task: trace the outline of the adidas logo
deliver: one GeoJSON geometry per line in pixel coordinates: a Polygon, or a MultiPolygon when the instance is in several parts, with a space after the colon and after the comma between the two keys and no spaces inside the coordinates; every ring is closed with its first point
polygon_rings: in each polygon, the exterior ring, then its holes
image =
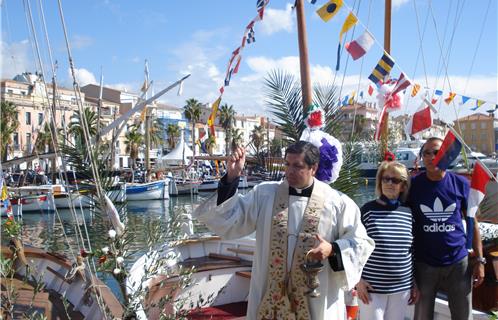
{"type": "Polygon", "coordinates": [[[434,222],[444,222],[451,216],[452,216],[456,208],[456,203],[451,203],[448,207],[444,208],[440,199],[437,196],[434,202],[433,208],[431,208],[422,204],[420,206],[422,213],[429,219],[434,222]]]}

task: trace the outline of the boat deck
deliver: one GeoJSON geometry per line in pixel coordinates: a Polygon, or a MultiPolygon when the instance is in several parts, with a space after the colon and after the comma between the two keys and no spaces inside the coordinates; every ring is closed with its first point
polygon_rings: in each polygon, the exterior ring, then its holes
{"type": "Polygon", "coordinates": [[[72,319],[77,320],[84,319],[83,315],[79,312],[73,310],[73,306],[67,301],[68,306],[67,311],[64,306],[63,299],[59,294],[52,290],[47,290],[43,289],[34,296],[35,289],[33,283],[25,282],[17,276],[13,278],[3,278],[0,280],[1,284],[2,307],[1,314],[5,316],[7,307],[5,299],[9,293],[13,295],[10,300],[15,301],[12,307],[13,313],[13,319],[30,319],[35,317],[35,313],[42,316],[47,319],[55,319],[59,320],[72,319]]]}

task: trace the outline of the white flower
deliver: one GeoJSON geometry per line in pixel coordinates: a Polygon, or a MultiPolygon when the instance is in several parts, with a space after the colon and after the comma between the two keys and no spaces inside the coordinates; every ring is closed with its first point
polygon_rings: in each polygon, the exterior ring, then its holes
{"type": "Polygon", "coordinates": [[[111,239],[114,239],[116,236],[116,231],[112,229],[110,230],[109,230],[108,234],[111,239]]]}
{"type": "Polygon", "coordinates": [[[117,268],[116,267],[113,271],[114,274],[117,275],[121,272],[121,269],[117,268]]]}
{"type": "Polygon", "coordinates": [[[107,255],[109,251],[109,247],[105,246],[107,247],[103,247],[102,250],[102,252],[107,255]]]}
{"type": "Polygon", "coordinates": [[[124,262],[124,258],[120,256],[116,258],[116,262],[119,264],[122,264],[124,262]]]}

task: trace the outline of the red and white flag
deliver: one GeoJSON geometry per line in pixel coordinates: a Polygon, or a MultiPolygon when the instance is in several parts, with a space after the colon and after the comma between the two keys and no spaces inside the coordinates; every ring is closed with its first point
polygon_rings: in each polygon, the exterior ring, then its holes
{"type": "Polygon", "coordinates": [[[370,85],[369,85],[368,89],[368,93],[371,97],[374,91],[374,88],[370,85]]]}
{"type": "Polygon", "coordinates": [[[471,186],[468,200],[467,215],[469,217],[475,217],[479,206],[485,195],[485,191],[487,183],[492,179],[486,170],[485,170],[479,162],[476,162],[472,175],[471,186]]]}
{"type": "Polygon", "coordinates": [[[372,35],[370,34],[368,30],[364,30],[366,31],[359,37],[357,39],[350,42],[345,45],[346,50],[349,52],[353,59],[354,60],[356,60],[363,56],[367,52],[368,52],[374,43],[374,39],[372,35]]]}
{"type": "Polygon", "coordinates": [[[424,103],[423,103],[419,109],[415,112],[409,120],[406,126],[405,131],[407,135],[413,135],[417,133],[421,132],[431,127],[433,123],[432,114],[430,106],[424,103]]]}
{"type": "Polygon", "coordinates": [[[410,79],[407,78],[404,73],[401,73],[397,82],[391,94],[392,95],[394,95],[404,90],[409,86],[412,84],[410,80],[410,79]]]}

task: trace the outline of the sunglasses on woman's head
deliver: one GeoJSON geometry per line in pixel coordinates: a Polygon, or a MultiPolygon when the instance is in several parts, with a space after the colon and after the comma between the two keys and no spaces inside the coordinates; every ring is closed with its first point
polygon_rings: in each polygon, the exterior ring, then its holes
{"type": "Polygon", "coordinates": [[[385,176],[383,177],[382,178],[382,182],[388,184],[386,183],[391,183],[397,185],[404,181],[400,179],[393,177],[385,176]]]}

